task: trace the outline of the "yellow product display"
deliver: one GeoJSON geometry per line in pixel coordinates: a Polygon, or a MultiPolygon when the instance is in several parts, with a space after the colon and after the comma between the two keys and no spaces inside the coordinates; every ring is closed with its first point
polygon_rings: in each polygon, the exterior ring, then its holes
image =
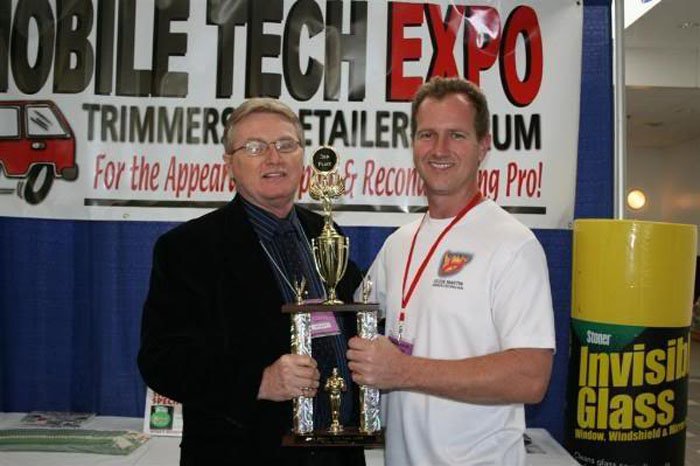
{"type": "Polygon", "coordinates": [[[572,295],[572,318],[598,322],[639,325],[651,327],[685,327],[690,326],[696,257],[697,233],[696,226],[666,223],[617,220],[576,220],[574,228],[572,295]]]}
{"type": "Polygon", "coordinates": [[[696,226],[662,223],[615,220],[578,220],[574,223],[571,340],[567,420],[567,448],[581,464],[642,465],[661,464],[682,465],[684,461],[685,425],[690,345],[689,329],[691,321],[697,237],[696,226]]]}

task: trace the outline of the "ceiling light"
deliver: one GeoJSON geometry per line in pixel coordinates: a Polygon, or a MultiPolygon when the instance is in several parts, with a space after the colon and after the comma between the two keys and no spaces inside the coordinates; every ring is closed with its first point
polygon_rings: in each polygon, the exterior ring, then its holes
{"type": "Polygon", "coordinates": [[[634,210],[638,210],[644,207],[646,203],[646,197],[645,193],[641,190],[637,189],[633,189],[628,193],[627,198],[627,204],[629,208],[634,210]]]}

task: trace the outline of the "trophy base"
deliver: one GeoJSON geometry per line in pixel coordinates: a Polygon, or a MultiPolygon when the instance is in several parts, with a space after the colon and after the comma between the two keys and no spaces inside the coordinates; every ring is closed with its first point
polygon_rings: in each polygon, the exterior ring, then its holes
{"type": "Polygon", "coordinates": [[[384,448],[384,434],[383,430],[372,433],[361,433],[357,427],[352,427],[344,426],[343,431],[339,433],[331,433],[326,430],[322,431],[317,431],[307,434],[301,434],[289,433],[283,437],[282,445],[286,447],[349,447],[380,448],[384,448]]]}
{"type": "Polygon", "coordinates": [[[307,303],[303,304],[284,304],[282,307],[282,312],[286,314],[323,312],[352,312],[356,313],[361,312],[366,312],[379,311],[379,304],[375,303],[353,303],[334,305],[329,310],[329,306],[324,303],[307,303]]]}

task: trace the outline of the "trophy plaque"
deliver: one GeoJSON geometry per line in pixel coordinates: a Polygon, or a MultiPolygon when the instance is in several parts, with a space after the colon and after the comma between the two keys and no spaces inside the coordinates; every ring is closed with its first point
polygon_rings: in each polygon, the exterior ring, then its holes
{"type": "MultiPolygon", "coordinates": [[[[325,286],[327,299],[320,303],[308,303],[304,301],[305,281],[294,283],[296,298],[295,303],[283,305],[282,312],[291,314],[291,348],[293,353],[311,356],[311,314],[315,312],[352,312],[356,314],[358,337],[372,339],[377,335],[377,316],[380,305],[368,302],[371,286],[369,279],[362,280],[362,303],[344,303],[337,298],[336,289],[345,272],[349,255],[349,238],[339,234],[333,226],[332,202],[344,194],[344,181],[337,171],[338,163],[338,154],[332,147],[325,146],[316,150],[312,157],[313,173],[310,183],[310,194],[313,199],[321,202],[324,216],[324,224],[321,234],[312,240],[312,249],[316,268],[325,286]]],[[[340,423],[341,399],[340,393],[350,388],[351,380],[344,380],[334,368],[331,376],[321,382],[321,388],[329,393],[331,425],[323,429],[315,428],[313,418],[313,398],[300,396],[293,400],[293,432],[283,438],[283,444],[287,446],[341,446],[382,447],[384,442],[379,415],[380,394],[377,388],[359,385],[360,423],[356,426],[345,426],[340,423]]]]}

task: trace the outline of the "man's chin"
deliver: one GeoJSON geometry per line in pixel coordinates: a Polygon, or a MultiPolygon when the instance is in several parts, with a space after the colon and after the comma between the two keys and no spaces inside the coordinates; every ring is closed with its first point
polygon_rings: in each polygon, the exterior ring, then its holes
{"type": "Polygon", "coordinates": [[[260,198],[261,203],[263,204],[262,207],[267,208],[267,207],[277,209],[286,206],[290,206],[294,203],[296,190],[290,194],[289,192],[277,193],[268,193],[263,197],[260,198]]]}

